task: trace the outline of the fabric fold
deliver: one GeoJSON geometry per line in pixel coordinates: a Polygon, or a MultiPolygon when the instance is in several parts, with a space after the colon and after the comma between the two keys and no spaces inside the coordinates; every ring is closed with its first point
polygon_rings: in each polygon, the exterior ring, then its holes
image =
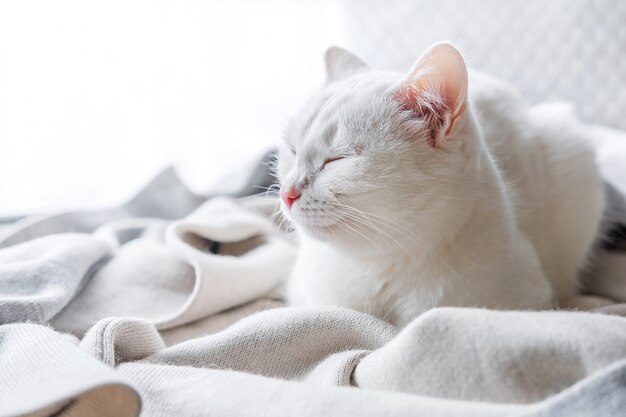
{"type": "Polygon", "coordinates": [[[133,240],[116,249],[110,260],[99,268],[82,290],[63,311],[58,314],[51,322],[57,330],[81,335],[98,321],[111,316],[134,317],[157,323],[165,317],[175,314],[186,301],[194,285],[194,271],[189,265],[174,254],[161,241],[145,238],[133,240]]]}
{"type": "Polygon", "coordinates": [[[294,247],[286,237],[280,235],[261,214],[228,198],[215,198],[200,207],[186,218],[169,223],[155,219],[140,219],[134,222],[123,220],[99,228],[94,235],[114,248],[111,259],[100,267],[78,295],[52,321],[53,326],[62,331],[80,335],[99,320],[112,316],[133,317],[151,322],[159,329],[167,329],[192,322],[261,297],[277,286],[288,273],[296,253],[294,247]],[[212,244],[220,250],[211,250],[212,244]]]}
{"type": "Polygon", "coordinates": [[[379,417],[383,416],[403,417],[425,416],[436,417],[504,417],[520,410],[521,406],[444,400],[406,394],[357,389],[350,387],[339,387],[319,386],[232,371],[139,363],[124,363],[119,369],[122,375],[131,379],[145,399],[145,417],[168,417],[175,415],[190,417],[203,417],[208,415],[216,417],[247,416],[298,417],[379,417]]]}
{"type": "Polygon", "coordinates": [[[620,361],[599,371],[552,397],[542,402],[528,406],[526,410],[516,413],[511,417],[612,417],[622,415],[626,409],[626,361],[620,361]]]}
{"type": "Polygon", "coordinates": [[[403,330],[394,340],[361,360],[354,373],[354,380],[358,387],[410,393],[450,399],[497,402],[528,403],[540,401],[565,389],[595,372],[626,358],[626,318],[585,312],[547,311],[540,312],[524,311],[495,311],[484,309],[456,308],[437,308],[424,313],[403,330]]]}
{"type": "Polygon", "coordinates": [[[224,198],[216,198],[201,207],[185,219],[171,223],[166,234],[166,243],[174,252],[193,266],[195,273],[195,284],[189,298],[179,311],[170,318],[166,318],[155,324],[160,328],[171,327],[202,318],[235,306],[243,304],[266,294],[286,277],[295,259],[297,249],[284,237],[279,235],[265,218],[258,214],[246,209],[232,200],[224,198]],[[216,242],[221,248],[218,253],[212,253],[208,245],[216,242]]]}
{"type": "Polygon", "coordinates": [[[0,417],[26,416],[109,417],[138,417],[141,406],[141,400],[136,390],[125,377],[87,354],[71,343],[63,336],[46,327],[33,324],[13,324],[0,326],[0,417]]]}
{"type": "Polygon", "coordinates": [[[79,347],[103,363],[112,367],[122,362],[142,359],[165,348],[165,344],[155,327],[146,321],[129,318],[107,318],[96,323],[85,335],[81,341],[79,347]]]}
{"type": "MultiPolygon", "coordinates": [[[[260,312],[243,319],[219,333],[186,341],[168,348],[146,358],[143,362],[192,367],[226,369],[257,374],[272,377],[292,379],[303,379],[328,357],[339,352],[354,350],[370,351],[382,346],[394,337],[396,330],[389,324],[362,313],[343,308],[329,307],[290,307],[260,312]]],[[[346,364],[337,360],[333,372],[338,375],[345,375],[346,364]]]]}
{"type": "Polygon", "coordinates": [[[0,324],[29,321],[37,323],[46,323],[69,303],[93,273],[97,266],[111,254],[110,246],[87,234],[58,234],[35,239],[4,249],[0,251],[0,324]]]}

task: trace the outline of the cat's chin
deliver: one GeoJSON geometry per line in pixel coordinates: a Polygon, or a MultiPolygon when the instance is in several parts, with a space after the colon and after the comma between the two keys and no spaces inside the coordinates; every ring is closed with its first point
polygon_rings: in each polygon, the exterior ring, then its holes
{"type": "Polygon", "coordinates": [[[298,224],[298,228],[304,233],[315,239],[326,241],[331,240],[336,235],[339,230],[339,223],[323,224],[313,224],[310,223],[306,224],[298,224]]]}
{"type": "Polygon", "coordinates": [[[365,239],[356,238],[346,230],[346,221],[329,224],[301,224],[297,225],[297,229],[302,233],[311,239],[329,244],[338,249],[347,250],[356,250],[360,252],[369,248],[367,246],[363,247],[362,243],[365,239]]]}

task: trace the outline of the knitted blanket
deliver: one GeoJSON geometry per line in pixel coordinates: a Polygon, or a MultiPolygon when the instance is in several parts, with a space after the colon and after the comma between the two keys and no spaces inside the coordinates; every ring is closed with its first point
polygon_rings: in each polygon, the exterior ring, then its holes
{"type": "MultiPolygon", "coordinates": [[[[385,416],[615,416],[626,411],[626,304],[617,304],[600,311],[497,311],[467,308],[436,308],[422,315],[402,330],[367,315],[338,307],[285,307],[276,290],[287,275],[297,253],[297,243],[271,221],[276,205],[275,197],[201,197],[189,192],[170,169],[160,174],[139,196],[120,208],[23,219],[0,232],[0,417],[9,416],[385,416]]],[[[605,175],[622,191],[626,185],[626,135],[601,130],[598,145],[605,175]]],[[[626,303],[626,252],[612,246],[599,261],[612,281],[599,287],[626,303]]],[[[235,195],[249,194],[255,185],[267,185],[268,177],[259,163],[242,174],[235,195]]]]}

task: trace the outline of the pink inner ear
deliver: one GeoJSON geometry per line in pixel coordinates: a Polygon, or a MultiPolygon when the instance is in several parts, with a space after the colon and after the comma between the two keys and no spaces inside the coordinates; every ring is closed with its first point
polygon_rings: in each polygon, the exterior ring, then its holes
{"type": "Polygon", "coordinates": [[[437,137],[446,126],[451,112],[450,108],[441,100],[432,94],[426,94],[424,90],[420,91],[412,84],[405,84],[393,93],[394,98],[399,104],[401,110],[411,112],[413,116],[423,121],[427,134],[427,143],[434,148],[437,147],[437,137]]]}
{"type": "Polygon", "coordinates": [[[413,115],[423,121],[428,143],[435,148],[438,144],[438,139],[449,134],[459,116],[464,112],[467,90],[467,71],[462,56],[454,47],[448,44],[442,43],[433,46],[420,57],[407,78],[394,94],[394,98],[398,101],[402,110],[411,111],[413,115]]]}

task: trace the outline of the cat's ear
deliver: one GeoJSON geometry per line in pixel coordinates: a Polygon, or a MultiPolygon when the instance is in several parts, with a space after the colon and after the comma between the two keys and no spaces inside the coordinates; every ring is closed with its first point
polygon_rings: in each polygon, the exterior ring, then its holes
{"type": "Polygon", "coordinates": [[[395,96],[400,102],[402,109],[411,111],[418,117],[423,119],[430,134],[429,143],[435,147],[439,138],[449,135],[453,130],[456,122],[464,112],[466,107],[468,80],[466,65],[459,51],[451,45],[446,43],[440,43],[433,46],[422,55],[412,69],[409,75],[395,92],[395,96]]]}
{"type": "Polygon", "coordinates": [[[327,83],[329,83],[343,79],[362,71],[367,70],[368,66],[359,58],[350,52],[342,48],[336,46],[332,46],[325,52],[325,59],[327,78],[327,83]]]}

